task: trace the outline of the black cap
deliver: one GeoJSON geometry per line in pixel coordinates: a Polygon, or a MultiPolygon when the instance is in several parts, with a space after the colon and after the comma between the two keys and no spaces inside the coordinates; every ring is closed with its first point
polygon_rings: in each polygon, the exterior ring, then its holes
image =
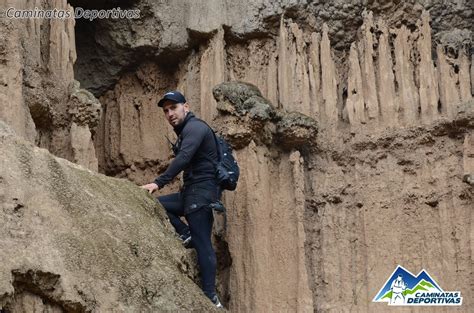
{"type": "Polygon", "coordinates": [[[169,91],[171,92],[167,92],[158,103],[159,108],[160,107],[163,107],[165,101],[169,100],[178,103],[186,103],[186,100],[182,93],[181,93],[178,91],[169,91]]]}

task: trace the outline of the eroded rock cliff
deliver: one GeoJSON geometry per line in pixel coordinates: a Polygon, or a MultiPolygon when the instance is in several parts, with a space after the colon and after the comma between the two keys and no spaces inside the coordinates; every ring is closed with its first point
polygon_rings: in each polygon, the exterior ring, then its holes
{"type": "Polygon", "coordinates": [[[140,188],[129,182],[95,173],[62,159],[54,157],[47,150],[38,148],[14,134],[4,123],[0,121],[0,217],[2,221],[0,247],[0,310],[8,312],[97,312],[116,311],[127,312],[206,311],[212,310],[212,304],[193,281],[193,266],[170,227],[160,206],[140,188]]]}
{"type": "MultiPolygon", "coordinates": [[[[308,150],[298,146],[291,151],[285,151],[285,145],[278,141],[269,144],[257,139],[265,132],[255,133],[247,146],[237,151],[236,155],[243,169],[242,179],[236,192],[226,195],[225,202],[228,209],[229,226],[226,238],[232,260],[227,292],[231,294],[230,309],[238,311],[337,311],[378,312],[391,309],[370,302],[397,264],[406,264],[411,268],[431,268],[430,272],[446,285],[446,290],[461,288],[465,295],[473,294],[469,284],[472,268],[471,250],[473,241],[471,224],[473,203],[472,186],[463,182],[463,175],[471,172],[474,164],[472,140],[474,124],[474,102],[470,101],[460,108],[453,119],[438,120],[426,126],[382,131],[376,135],[370,134],[341,133],[339,137],[324,131],[318,135],[315,146],[307,137],[308,150]]],[[[239,123],[230,123],[227,117],[220,130],[235,139],[231,124],[241,128],[249,123],[260,123],[252,119],[244,120],[239,115],[239,123]]],[[[237,107],[248,98],[249,92],[241,92],[239,97],[217,97],[228,104],[229,99],[240,100],[233,103],[237,107]]],[[[467,299],[458,311],[470,310],[472,303],[467,299]]],[[[218,86],[218,90],[228,90],[232,84],[225,84],[225,88],[218,86]]],[[[229,93],[242,90],[239,83],[229,93]]]]}
{"type": "MultiPolygon", "coordinates": [[[[141,64],[136,74],[125,76],[114,90],[101,98],[121,108],[131,110],[128,99],[143,98],[152,105],[164,90],[177,88],[184,91],[193,109],[228,137],[237,149],[236,156],[244,169],[238,191],[225,195],[225,202],[229,209],[226,240],[232,263],[221,270],[220,290],[232,311],[283,311],[297,309],[301,311],[382,311],[391,309],[371,302],[384,280],[398,264],[407,264],[415,272],[427,267],[451,290],[462,289],[467,298],[473,291],[469,284],[472,274],[472,187],[463,181],[463,176],[472,172],[472,58],[469,35],[450,38],[457,44],[449,44],[437,34],[433,35],[430,24],[439,25],[439,16],[432,17],[420,9],[417,14],[409,15],[408,22],[400,23],[385,13],[360,12],[360,27],[349,33],[352,37],[341,46],[331,21],[314,29],[287,12],[273,23],[276,31],[238,41],[226,27],[220,29],[172,69],[164,67],[158,62],[141,64]],[[265,103],[270,103],[275,110],[303,114],[317,122],[318,135],[298,146],[290,145],[297,127],[288,127],[289,137],[277,132],[279,116],[265,103]],[[223,86],[212,95],[209,91],[222,80],[237,80],[253,84],[257,89],[231,88],[232,94],[222,97],[223,86]],[[406,243],[405,233],[417,243],[406,243]],[[273,122],[262,122],[261,114],[273,122]],[[135,86],[124,90],[123,85],[135,86]]],[[[143,158],[127,145],[125,138],[119,151],[130,152],[138,161],[118,164],[112,159],[105,159],[103,170],[144,182],[153,178],[154,174],[140,168],[143,158]]],[[[151,117],[140,113],[150,109],[141,108],[131,114],[141,130],[153,119],[159,134],[171,134],[159,112],[151,117]]],[[[164,149],[147,150],[148,155],[154,155],[157,170],[167,162],[169,153],[164,136],[149,135],[164,142],[164,149]]],[[[129,124],[129,116],[118,114],[107,123],[122,125],[121,136],[127,136],[138,128],[129,124]]],[[[474,305],[465,299],[463,310],[474,305]]]]}
{"type": "MultiPolygon", "coordinates": [[[[232,141],[243,173],[237,192],[225,194],[228,217],[228,231],[215,238],[219,248],[219,293],[232,312],[300,311],[305,312],[369,312],[391,311],[392,307],[370,302],[398,263],[415,273],[424,268],[447,290],[461,290],[464,306],[454,309],[460,312],[473,310],[472,268],[473,264],[472,185],[474,169],[473,98],[474,90],[473,3],[465,1],[242,1],[177,2],[165,1],[132,0],[120,2],[123,7],[142,11],[138,20],[106,20],[63,22],[0,20],[11,36],[5,35],[0,51],[2,110],[0,115],[22,135],[58,155],[108,174],[141,183],[149,182],[166,167],[171,157],[166,137],[175,138],[155,103],[166,90],[178,89],[184,92],[193,110],[232,141]],[[100,100],[101,113],[94,109],[98,103],[91,94],[71,89],[74,77],[100,100]],[[56,48],[57,36],[61,37],[61,54],[56,48]]],[[[71,5],[105,9],[114,5],[109,1],[90,2],[71,0],[71,5]]],[[[65,1],[45,1],[40,5],[68,7],[65,1]]]]}
{"type": "Polygon", "coordinates": [[[92,139],[100,114],[101,106],[95,97],[88,91],[80,88],[79,83],[74,80],[73,64],[76,60],[75,27],[75,19],[15,19],[6,17],[6,10],[12,8],[19,10],[60,10],[72,12],[72,8],[65,0],[43,1],[11,1],[1,0],[0,5],[2,16],[0,20],[1,35],[0,52],[0,117],[14,128],[18,134],[57,155],[97,171],[98,163],[92,139]]]}

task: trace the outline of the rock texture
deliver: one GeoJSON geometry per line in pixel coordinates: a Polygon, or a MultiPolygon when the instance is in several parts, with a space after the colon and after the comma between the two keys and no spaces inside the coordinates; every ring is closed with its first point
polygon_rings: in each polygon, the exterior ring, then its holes
{"type": "MultiPolygon", "coordinates": [[[[310,277],[316,311],[393,312],[392,308],[370,302],[397,265],[404,264],[415,273],[424,268],[447,290],[461,290],[463,297],[463,306],[453,310],[460,312],[473,310],[472,296],[473,290],[469,282],[472,278],[472,265],[473,229],[472,224],[473,188],[462,180],[463,173],[469,172],[473,162],[470,139],[473,133],[474,108],[471,100],[469,112],[458,112],[453,120],[438,121],[426,127],[414,127],[383,132],[378,136],[368,135],[333,139],[318,137],[319,152],[308,157],[306,194],[305,229],[307,233],[306,250],[306,260],[311,272],[310,277]]],[[[444,312],[448,309],[431,307],[429,311],[444,312]]]]}
{"type": "MultiPolygon", "coordinates": [[[[136,0],[103,1],[91,3],[81,0],[70,0],[71,5],[87,8],[105,8],[121,6],[123,8],[140,10],[140,20],[117,19],[86,21],[79,21],[77,27],[78,48],[80,57],[75,67],[77,77],[83,86],[98,96],[114,86],[124,73],[139,66],[143,58],[154,59],[158,64],[166,65],[179,64],[198,45],[212,37],[223,26],[228,38],[233,41],[245,42],[254,38],[268,38],[279,33],[278,27],[282,16],[298,20],[306,29],[321,30],[326,23],[328,35],[332,38],[334,47],[339,51],[349,48],[352,42],[356,40],[358,29],[364,20],[363,11],[373,11],[392,27],[398,28],[403,24],[410,28],[415,27],[422,10],[429,10],[433,15],[432,26],[442,41],[443,34],[450,34],[459,30],[468,30],[467,36],[472,41],[473,22],[474,6],[468,1],[453,1],[447,2],[443,0],[417,1],[345,1],[341,0],[325,1],[291,0],[274,1],[268,0],[248,0],[236,2],[231,0],[214,0],[203,2],[188,0],[178,2],[168,1],[136,0]]],[[[309,64],[299,63],[294,69],[301,72],[309,64]]],[[[298,47],[303,48],[301,39],[298,47]]],[[[282,51],[287,48],[281,46],[282,51]]]]}
{"type": "Polygon", "coordinates": [[[129,182],[97,174],[62,159],[57,158],[18,137],[2,122],[0,126],[0,214],[2,222],[0,248],[0,310],[8,312],[97,312],[118,311],[123,312],[212,311],[212,305],[199,288],[191,279],[192,269],[183,249],[171,230],[161,207],[141,189],[129,182]]]}
{"type": "Polygon", "coordinates": [[[314,305],[305,254],[306,233],[304,229],[304,213],[305,207],[303,159],[297,151],[289,153],[277,153],[265,147],[258,146],[252,141],[249,146],[237,152],[237,158],[243,169],[242,178],[237,192],[228,195],[225,200],[228,211],[228,230],[226,236],[232,260],[228,285],[230,297],[229,307],[231,311],[240,312],[292,311],[309,312],[314,311],[314,305]],[[278,161],[271,161],[274,156],[278,161]]]}
{"type": "Polygon", "coordinates": [[[143,179],[144,170],[150,176],[154,175],[167,161],[172,155],[165,136],[173,139],[174,132],[167,125],[162,112],[156,105],[160,95],[171,88],[178,81],[172,77],[168,77],[167,73],[155,65],[144,64],[137,73],[124,76],[121,82],[116,85],[115,90],[109,92],[100,98],[103,108],[100,125],[98,129],[96,143],[99,165],[102,171],[110,175],[119,175],[135,180],[143,179]]]}
{"type": "Polygon", "coordinates": [[[220,133],[225,134],[229,142],[236,148],[242,148],[248,145],[252,141],[269,146],[277,145],[281,148],[287,150],[308,148],[315,144],[318,129],[317,122],[311,118],[299,112],[287,112],[273,108],[273,106],[267,99],[263,98],[258,88],[248,83],[236,82],[218,84],[213,90],[214,97],[217,101],[217,108],[223,115],[217,129],[220,133]]]}
{"type": "MultiPolygon", "coordinates": [[[[238,40],[227,27],[210,34],[177,65],[166,68],[156,63],[141,66],[136,75],[139,84],[127,89],[122,87],[137,79],[132,75],[125,75],[114,90],[102,97],[118,99],[117,92],[139,98],[145,95],[155,103],[163,90],[177,87],[185,92],[192,108],[226,136],[236,149],[236,156],[244,169],[238,191],[225,195],[225,202],[229,209],[227,234],[218,240],[226,242],[229,255],[220,277],[220,292],[232,311],[284,311],[298,308],[302,311],[383,311],[391,308],[370,302],[396,264],[405,264],[413,273],[425,268],[448,289],[461,290],[466,296],[461,312],[473,305],[468,299],[472,292],[469,282],[472,275],[472,230],[471,223],[472,191],[463,178],[471,176],[472,98],[472,59],[466,37],[434,34],[431,25],[439,25],[439,16],[431,16],[420,7],[417,14],[408,16],[408,23],[401,23],[381,13],[360,12],[360,25],[345,51],[338,50],[346,45],[348,39],[340,40],[330,22],[313,29],[289,12],[272,22],[276,30],[268,36],[238,40]],[[402,235],[380,235],[382,230],[396,228],[399,223],[410,225],[409,234],[417,238],[426,249],[417,251],[414,242],[406,245],[402,235]],[[316,121],[318,134],[283,121],[282,113],[295,112],[286,116],[316,121]],[[218,85],[210,99],[209,87],[223,78],[245,82],[218,85]],[[449,235],[455,230],[459,237],[449,235]]],[[[169,159],[169,151],[163,135],[171,133],[158,110],[147,116],[141,115],[139,121],[153,119],[157,123],[135,136],[131,147],[125,141],[119,158],[104,157],[104,169],[117,168],[117,175],[143,182],[151,180],[169,159]],[[139,155],[133,162],[121,162],[124,156],[134,156],[142,146],[140,138],[157,134],[161,145],[152,152],[153,163],[147,167],[139,155]]],[[[120,132],[126,136],[134,132],[136,123],[127,124],[128,117],[120,112],[122,126],[120,132]]],[[[123,108],[131,104],[131,100],[122,102],[123,108]]]]}
{"type": "MultiPolygon", "coordinates": [[[[321,129],[336,134],[342,129],[351,128],[353,132],[369,133],[391,127],[408,127],[431,122],[443,118],[453,118],[458,106],[473,98],[469,89],[472,84],[469,46],[465,36],[449,37],[433,45],[429,13],[423,10],[418,20],[414,19],[410,28],[404,25],[390,27],[385,19],[370,12],[364,13],[358,36],[345,55],[334,49],[330,36],[331,28],[326,24],[318,31],[308,31],[296,22],[283,16],[279,22],[275,40],[264,38],[251,39],[246,42],[235,42],[227,38],[221,29],[180,63],[171,69],[157,62],[142,64],[134,74],[126,74],[113,91],[104,94],[103,103],[119,103],[119,107],[142,107],[152,106],[165,90],[177,88],[185,92],[193,110],[211,123],[216,114],[216,103],[210,93],[211,88],[217,83],[224,80],[241,80],[252,84],[262,91],[262,95],[278,108],[303,113],[317,120],[321,129]],[[117,96],[125,92],[129,95],[117,96]]],[[[116,143],[110,145],[99,137],[96,146],[103,171],[146,181],[151,178],[151,173],[144,174],[143,159],[147,159],[160,169],[170,153],[163,136],[156,136],[150,127],[144,126],[138,133],[134,124],[115,126],[118,115],[124,121],[131,121],[128,111],[119,110],[117,115],[104,117],[100,127],[114,127],[126,137],[134,136],[132,141],[120,140],[123,148],[116,150],[120,156],[108,152],[116,143]],[[133,142],[141,142],[136,150],[135,145],[124,147],[133,142]],[[155,148],[160,143],[161,151],[155,148]]],[[[149,119],[158,122],[152,128],[161,133],[174,136],[164,124],[160,112],[150,107],[150,114],[137,115],[139,125],[149,124],[140,120],[149,119]]]]}
{"type": "Polygon", "coordinates": [[[309,147],[317,134],[316,122],[303,114],[294,112],[288,113],[276,110],[262,98],[258,89],[254,86],[242,83],[224,83],[215,87],[213,92],[219,109],[224,116],[219,129],[235,147],[241,147],[235,155],[243,171],[237,192],[226,195],[225,202],[228,209],[228,230],[224,237],[228,243],[232,266],[229,270],[228,281],[224,285],[222,292],[230,295],[230,309],[237,312],[256,311],[293,311],[308,312],[313,310],[313,302],[305,258],[305,248],[306,234],[304,228],[305,199],[303,158],[297,148],[309,147]],[[243,134],[251,141],[242,141],[242,136],[236,136],[242,126],[248,131],[243,134]],[[267,113],[255,117],[254,111],[267,113]],[[266,238],[262,240],[254,240],[250,238],[266,238]]]}
{"type": "MultiPolygon", "coordinates": [[[[81,88],[74,80],[73,65],[76,59],[76,46],[75,42],[74,19],[13,19],[2,17],[0,23],[2,38],[0,45],[0,118],[10,124],[18,134],[57,155],[86,166],[94,170],[98,169],[92,138],[100,113],[100,105],[93,95],[81,88]]],[[[6,9],[12,7],[18,10],[50,10],[55,9],[73,11],[72,7],[64,0],[19,2],[2,0],[0,4],[0,9],[4,14],[6,9]]]]}
{"type": "MultiPolygon", "coordinates": [[[[136,20],[54,21],[1,19],[0,64],[0,118],[7,121],[19,134],[56,154],[112,176],[123,177],[138,183],[147,183],[165,169],[171,157],[167,136],[174,141],[174,135],[155,103],[167,89],[179,89],[185,93],[192,110],[218,129],[233,145],[243,173],[237,192],[224,195],[228,212],[228,229],[215,238],[219,257],[219,293],[232,312],[300,311],[335,312],[389,312],[394,308],[370,301],[398,263],[415,273],[424,268],[447,290],[461,290],[464,301],[458,312],[473,311],[472,267],[473,233],[472,221],[473,131],[474,57],[472,53],[473,3],[466,1],[238,1],[168,1],[130,0],[119,2],[125,8],[140,9],[141,17],[136,20]],[[100,99],[101,109],[97,100],[74,83],[74,78],[100,99]]],[[[39,303],[33,294],[37,285],[52,286],[61,273],[43,270],[11,274],[23,302],[39,303]]],[[[56,295],[46,295],[67,309],[84,304],[72,296],[60,298],[56,295]]],[[[27,1],[27,6],[69,8],[65,1],[27,1]]],[[[70,4],[93,8],[113,6],[112,1],[91,2],[72,0],[70,4]]],[[[162,192],[176,191],[179,181],[162,192]]]]}
{"type": "MultiPolygon", "coordinates": [[[[474,127],[474,102],[470,101],[458,111],[453,120],[441,120],[426,126],[382,132],[378,135],[357,135],[343,134],[341,138],[332,137],[330,132],[322,132],[316,140],[317,148],[309,150],[284,152],[285,142],[293,139],[282,136],[270,145],[259,139],[265,132],[251,135],[249,144],[235,153],[243,170],[237,191],[225,195],[229,224],[226,236],[232,261],[227,293],[231,295],[229,305],[231,311],[285,311],[289,310],[330,312],[335,311],[377,312],[390,311],[390,307],[370,302],[398,264],[405,264],[415,272],[427,267],[446,290],[461,290],[466,297],[459,312],[472,310],[470,281],[472,272],[472,188],[462,180],[464,173],[471,173],[474,162],[471,139],[474,127]]],[[[255,96],[256,88],[242,89],[241,85],[223,84],[214,90],[219,106],[227,107],[232,100],[236,108],[255,96]]],[[[225,110],[221,131],[230,136],[231,142],[235,136],[232,128],[259,122],[253,119],[230,122],[226,114],[243,115],[242,111],[225,110]]]]}

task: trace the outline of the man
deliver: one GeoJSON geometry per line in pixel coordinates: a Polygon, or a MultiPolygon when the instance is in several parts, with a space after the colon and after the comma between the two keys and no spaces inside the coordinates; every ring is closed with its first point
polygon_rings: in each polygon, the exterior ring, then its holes
{"type": "Polygon", "coordinates": [[[407,286],[403,280],[402,275],[398,275],[396,279],[392,282],[391,287],[392,295],[391,299],[390,304],[404,304],[405,302],[405,297],[403,293],[406,290],[407,286]]]}
{"type": "Polygon", "coordinates": [[[178,141],[174,148],[175,157],[164,173],[155,179],[153,183],[141,186],[151,193],[172,181],[182,170],[184,185],[181,192],[158,197],[158,201],[163,205],[172,224],[186,247],[194,247],[197,252],[201,276],[202,288],[207,297],[218,307],[222,307],[215,290],[216,262],[216,257],[211,240],[213,217],[212,210],[208,205],[218,200],[218,187],[215,176],[215,164],[218,158],[215,138],[212,130],[202,121],[196,118],[190,110],[185,98],[179,91],[172,91],[165,94],[162,99],[158,102],[158,106],[163,108],[166,119],[173,128],[178,137],[178,141]],[[181,215],[187,219],[187,225],[180,219],[181,215]]]}

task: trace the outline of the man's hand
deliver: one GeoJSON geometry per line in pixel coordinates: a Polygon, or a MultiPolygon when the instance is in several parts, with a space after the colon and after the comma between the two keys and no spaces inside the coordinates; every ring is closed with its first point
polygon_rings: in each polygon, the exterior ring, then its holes
{"type": "Polygon", "coordinates": [[[150,194],[154,192],[155,190],[159,189],[159,186],[155,183],[149,183],[151,184],[142,185],[141,188],[148,190],[148,191],[150,194]]]}

